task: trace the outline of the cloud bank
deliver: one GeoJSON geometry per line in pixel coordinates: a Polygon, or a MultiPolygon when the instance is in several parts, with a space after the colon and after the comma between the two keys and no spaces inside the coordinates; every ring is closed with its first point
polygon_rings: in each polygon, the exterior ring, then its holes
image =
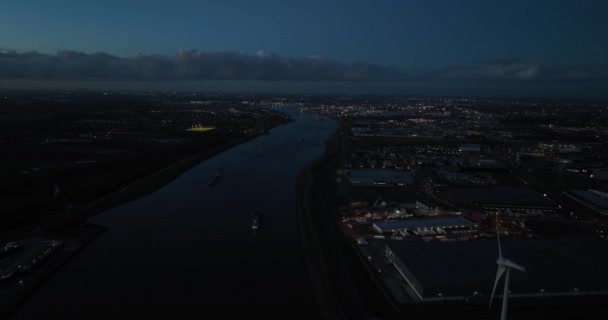
{"type": "Polygon", "coordinates": [[[432,70],[421,71],[419,75],[423,77],[445,79],[476,80],[504,80],[527,81],[606,81],[605,73],[591,68],[567,66],[547,66],[517,58],[503,57],[483,60],[472,64],[446,66],[432,70]]]}
{"type": "Polygon", "coordinates": [[[344,63],[321,57],[310,57],[300,58],[286,57],[273,53],[261,51],[254,55],[231,51],[219,52],[206,52],[195,50],[179,50],[173,56],[140,54],[129,58],[118,57],[103,52],[90,54],[74,51],[60,51],[55,55],[30,52],[19,53],[13,50],[1,50],[0,55],[0,78],[56,80],[161,80],[165,81],[176,80],[282,80],[305,81],[361,81],[383,79],[397,79],[401,76],[398,70],[371,64],[352,62],[344,63]]]}
{"type": "Polygon", "coordinates": [[[0,49],[0,79],[53,80],[73,80],[132,81],[153,80],[157,81],[196,80],[261,80],[284,81],[344,81],[348,82],[369,81],[458,80],[564,81],[605,80],[605,78],[588,69],[568,67],[543,66],[526,60],[511,58],[495,58],[472,63],[414,70],[406,70],[367,63],[355,62],[342,62],[318,56],[306,57],[289,57],[270,52],[260,51],[254,55],[233,51],[207,52],[195,50],[180,50],[172,55],[156,55],[138,54],[132,57],[119,57],[102,52],[90,53],[69,50],[59,51],[54,55],[35,52],[18,52],[14,50],[0,49]]]}

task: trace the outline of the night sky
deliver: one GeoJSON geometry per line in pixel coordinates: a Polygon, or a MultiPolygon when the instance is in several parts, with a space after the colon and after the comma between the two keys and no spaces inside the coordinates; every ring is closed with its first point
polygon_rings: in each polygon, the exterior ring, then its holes
{"type": "Polygon", "coordinates": [[[208,83],[207,89],[212,89],[220,79],[219,89],[250,91],[292,91],[414,94],[606,97],[608,90],[608,32],[608,1],[560,1],[556,0],[522,1],[378,0],[322,1],[176,0],[172,1],[136,0],[127,1],[22,0],[3,3],[0,18],[0,85],[5,87],[47,85],[51,87],[60,82],[86,82],[85,86],[122,82],[154,87],[190,88],[197,82],[208,83]]]}

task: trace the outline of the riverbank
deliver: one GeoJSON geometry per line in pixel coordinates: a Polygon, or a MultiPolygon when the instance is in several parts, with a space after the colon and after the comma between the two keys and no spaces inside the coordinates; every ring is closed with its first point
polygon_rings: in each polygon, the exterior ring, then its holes
{"type": "Polygon", "coordinates": [[[311,189],[320,168],[326,159],[330,157],[336,152],[335,148],[330,148],[330,144],[326,142],[324,155],[320,158],[302,168],[299,172],[296,179],[296,210],[298,217],[298,224],[300,231],[305,258],[320,312],[323,319],[346,319],[345,315],[341,312],[339,304],[336,300],[336,290],[330,278],[327,263],[324,257],[323,241],[321,241],[319,221],[316,220],[312,212],[311,205],[311,189]]]}
{"type": "Polygon", "coordinates": [[[336,123],[326,118],[321,119],[309,114],[300,114],[296,108],[288,108],[285,112],[297,119],[297,123],[276,127],[271,133],[222,153],[196,166],[160,190],[130,203],[107,211],[95,217],[93,221],[108,227],[109,231],[73,259],[24,303],[14,315],[15,319],[50,317],[68,319],[78,319],[92,315],[121,318],[128,311],[156,318],[204,317],[207,312],[200,305],[219,306],[219,311],[237,315],[239,309],[255,305],[272,317],[286,316],[279,306],[287,306],[301,317],[319,319],[320,315],[306,267],[295,211],[295,178],[301,168],[324,153],[324,141],[336,130],[336,123]],[[249,211],[258,206],[265,220],[254,238],[250,228],[249,211]],[[218,169],[223,172],[220,182],[212,189],[205,185],[218,169]],[[82,286],[82,279],[86,279],[86,286],[82,286]]]}
{"type": "Polygon", "coordinates": [[[88,204],[82,208],[76,209],[76,213],[70,213],[66,221],[62,221],[56,217],[50,217],[49,219],[55,219],[48,224],[55,224],[59,227],[66,224],[78,223],[102,212],[142,197],[154,192],[171,182],[185,172],[208,159],[216,155],[261,136],[270,133],[266,132],[262,134],[248,136],[233,141],[199,154],[183,158],[166,167],[161,169],[134,182],[125,187],[88,204]]]}
{"type": "Polygon", "coordinates": [[[84,225],[65,230],[59,234],[57,233],[46,233],[38,235],[45,239],[50,239],[63,241],[64,245],[57,253],[52,255],[44,264],[27,275],[23,276],[16,276],[15,279],[6,280],[2,285],[2,290],[0,290],[0,319],[8,318],[24,301],[50,278],[53,274],[67,263],[71,258],[104,233],[108,229],[102,226],[90,224],[84,224],[84,225]]]}
{"type": "Polygon", "coordinates": [[[134,182],[119,190],[117,190],[98,199],[80,206],[76,206],[67,211],[46,216],[39,223],[22,227],[21,228],[0,234],[0,239],[7,240],[35,236],[45,231],[55,231],[78,225],[90,218],[102,212],[142,197],[154,192],[161,188],[182,174],[195,166],[212,157],[225,151],[252,140],[263,135],[269,134],[269,132],[265,132],[260,134],[247,136],[240,139],[233,140],[225,144],[198,154],[183,158],[134,182]]]}
{"type": "Polygon", "coordinates": [[[23,228],[4,235],[3,239],[19,240],[29,238],[40,237],[58,239],[71,239],[71,244],[61,250],[59,254],[43,264],[36,273],[2,284],[0,304],[0,318],[6,318],[14,311],[49,278],[75,255],[104,233],[107,229],[103,226],[83,224],[87,219],[111,208],[116,207],[156,191],[193,167],[218,154],[268,133],[249,136],[228,143],[199,154],[182,159],[139,180],[134,182],[122,189],[63,215],[55,215],[46,217],[41,223],[23,228]],[[22,284],[18,280],[23,280],[22,284]]]}
{"type": "Polygon", "coordinates": [[[350,264],[352,260],[350,246],[343,237],[336,220],[335,210],[336,206],[335,187],[336,171],[340,157],[343,126],[340,122],[338,128],[326,143],[323,156],[305,167],[299,172],[296,182],[296,197],[298,220],[307,264],[321,313],[324,319],[366,319],[370,318],[353,280],[353,271],[350,264]]]}
{"type": "Polygon", "coordinates": [[[97,210],[90,205],[111,194],[164,168],[183,166],[207,151],[226,146],[242,138],[252,138],[283,124],[293,121],[286,113],[270,108],[242,103],[238,96],[219,101],[209,101],[200,104],[184,103],[183,98],[175,96],[163,98],[152,104],[140,93],[115,96],[67,94],[59,101],[46,94],[27,93],[16,101],[3,105],[2,112],[8,116],[1,127],[0,156],[0,200],[3,204],[0,214],[0,239],[21,233],[29,228],[59,217],[65,221],[68,216],[79,216],[82,211],[97,210]],[[202,132],[190,130],[202,126],[215,129],[202,132]]]}

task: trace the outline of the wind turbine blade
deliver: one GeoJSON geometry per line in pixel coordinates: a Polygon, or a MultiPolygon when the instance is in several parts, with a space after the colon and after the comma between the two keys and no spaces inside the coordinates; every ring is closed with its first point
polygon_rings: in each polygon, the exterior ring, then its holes
{"type": "Polygon", "coordinates": [[[502,258],[502,254],[500,238],[499,234],[498,225],[498,214],[496,214],[496,222],[495,220],[496,228],[497,237],[498,247],[498,259],[500,259],[502,258]]]}
{"type": "Polygon", "coordinates": [[[497,272],[496,278],[494,284],[489,304],[489,308],[491,307],[494,296],[498,283],[500,279],[504,273],[506,269],[504,266],[500,265],[499,266],[497,272]]]}
{"type": "Polygon", "coordinates": [[[526,272],[526,270],[524,267],[517,264],[509,260],[505,259],[503,259],[504,261],[502,262],[504,266],[509,268],[517,270],[522,272],[526,272]]]}

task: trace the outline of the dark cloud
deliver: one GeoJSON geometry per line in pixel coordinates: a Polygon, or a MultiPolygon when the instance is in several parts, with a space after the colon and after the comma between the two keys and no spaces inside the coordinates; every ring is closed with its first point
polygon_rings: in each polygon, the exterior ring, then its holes
{"type": "Polygon", "coordinates": [[[428,70],[427,76],[448,79],[460,79],[479,80],[483,79],[504,80],[531,80],[536,79],[539,75],[539,66],[535,64],[515,59],[502,59],[493,59],[465,65],[451,65],[433,70],[428,70]]]}
{"type": "Polygon", "coordinates": [[[503,80],[526,81],[578,81],[583,80],[598,81],[596,80],[606,81],[605,73],[589,68],[566,66],[546,66],[533,62],[517,58],[504,57],[482,60],[475,63],[459,65],[452,65],[436,69],[419,71],[416,75],[422,78],[451,79],[456,80],[503,80]]]}
{"type": "Polygon", "coordinates": [[[261,51],[254,55],[237,52],[206,52],[195,50],[181,50],[172,56],[138,54],[130,58],[122,58],[103,53],[94,53],[90,54],[74,51],[61,51],[54,55],[43,54],[36,52],[27,52],[19,53],[13,50],[0,50],[0,78],[56,80],[283,80],[306,81],[355,81],[396,79],[402,76],[398,70],[365,63],[344,63],[320,57],[293,58],[281,56],[275,53],[261,51]]]}
{"type": "Polygon", "coordinates": [[[154,55],[140,54],[127,58],[119,57],[101,52],[91,54],[75,51],[65,50],[53,55],[34,52],[18,52],[14,50],[0,48],[0,79],[52,80],[76,80],[129,81],[152,80],[163,81],[186,80],[255,80],[296,81],[361,81],[442,80],[514,80],[518,81],[591,80],[605,79],[592,71],[578,68],[540,66],[536,63],[508,57],[489,59],[470,64],[449,66],[406,71],[401,69],[360,62],[341,62],[320,56],[298,58],[282,56],[272,52],[260,51],[253,55],[235,51],[209,52],[194,50],[179,50],[173,55],[154,55]]]}

